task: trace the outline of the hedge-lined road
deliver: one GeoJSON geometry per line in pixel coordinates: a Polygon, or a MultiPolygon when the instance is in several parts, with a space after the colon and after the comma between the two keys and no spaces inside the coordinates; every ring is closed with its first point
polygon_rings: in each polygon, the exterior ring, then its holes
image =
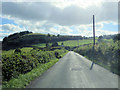
{"type": "Polygon", "coordinates": [[[47,71],[41,76],[32,82],[27,88],[118,88],[118,77],[117,75],[112,73],[98,65],[94,64],[92,70],[90,70],[90,69],[92,62],[88,60],[82,56],[72,51],[69,51],[64,57],[60,59],[58,63],[57,63],[51,68],[47,71]]]}

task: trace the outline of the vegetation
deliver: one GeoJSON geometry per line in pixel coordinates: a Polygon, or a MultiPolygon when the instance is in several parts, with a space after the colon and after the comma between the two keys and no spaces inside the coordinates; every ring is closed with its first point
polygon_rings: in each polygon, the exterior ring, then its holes
{"type": "Polygon", "coordinates": [[[19,48],[26,46],[30,46],[36,44],[51,43],[59,42],[59,41],[74,40],[81,40],[84,38],[81,36],[68,36],[66,35],[62,36],[64,35],[60,35],[58,34],[57,36],[49,34],[48,32],[48,34],[34,33],[27,31],[23,31],[25,32],[16,33],[12,34],[7,37],[4,38],[2,42],[3,47],[1,48],[4,50],[8,50],[12,49],[19,48]]]}
{"type": "MultiPolygon", "coordinates": [[[[88,44],[93,43],[93,40],[91,39],[86,39],[82,40],[69,40],[61,42],[58,42],[59,45],[62,45],[62,42],[64,46],[69,46],[74,47],[80,45],[88,44]]],[[[96,41],[97,43],[97,38],[96,41]]]]}
{"type": "Polygon", "coordinates": [[[77,52],[82,55],[93,61],[98,64],[106,68],[112,72],[117,74],[120,75],[120,72],[118,72],[120,69],[118,70],[119,65],[118,62],[119,62],[120,48],[119,49],[118,44],[120,44],[120,41],[116,40],[118,41],[114,41],[111,39],[103,39],[102,41],[99,39],[98,39],[99,41],[100,42],[95,45],[95,49],[93,52],[93,45],[91,44],[82,46],[77,49],[74,49],[75,52],[77,52]]]}
{"type": "MultiPolygon", "coordinates": [[[[51,43],[47,43],[47,46],[45,43],[39,44],[35,44],[31,46],[42,48],[49,47],[59,46],[57,47],[62,46],[64,47],[68,50],[72,50],[72,48],[74,48],[78,47],[79,44],[79,46],[82,45],[93,43],[93,40],[91,39],[85,39],[83,40],[72,40],[62,41],[58,42],[58,45],[56,42],[51,43]],[[56,43],[56,45],[54,44],[56,43]],[[70,49],[67,49],[68,48],[70,49]]],[[[97,38],[96,41],[97,43],[97,38]]]]}
{"type": "Polygon", "coordinates": [[[40,43],[42,44],[35,44],[31,46],[40,47],[44,47],[48,46],[44,43],[40,43]]]}
{"type": "MultiPolygon", "coordinates": [[[[18,49],[6,51],[3,51],[2,56],[2,69],[3,81],[3,85],[5,84],[6,87],[6,83],[4,82],[10,82],[8,81],[12,82],[10,81],[15,79],[13,78],[18,78],[20,74],[21,75],[22,75],[26,74],[35,68],[39,66],[41,66],[45,64],[45,65],[49,65],[49,64],[46,64],[52,61],[54,63],[50,64],[50,66],[51,64],[52,66],[55,62],[51,60],[57,59],[62,57],[61,55],[67,52],[65,51],[67,50],[62,49],[58,50],[57,49],[53,51],[44,51],[37,48],[21,48],[23,49],[18,48],[18,49]]],[[[46,71],[46,68],[45,69],[46,71]]]]}
{"type": "Polygon", "coordinates": [[[56,60],[52,60],[48,63],[39,65],[30,72],[29,72],[25,74],[21,74],[16,78],[14,78],[7,82],[2,82],[4,83],[3,88],[25,88],[25,86],[26,86],[33,80],[37,77],[41,75],[43,74],[41,73],[43,73],[58,61],[58,59],[54,59],[56,60]]]}
{"type": "Polygon", "coordinates": [[[15,87],[19,88],[23,88],[30,83],[30,81],[39,76],[57,62],[59,58],[63,57],[68,51],[66,50],[73,50],[86,57],[98,64],[101,65],[106,68],[119,75],[120,75],[120,74],[118,71],[118,61],[119,55],[120,50],[118,46],[118,42],[120,45],[119,37],[120,35],[116,35],[112,36],[111,35],[107,36],[100,36],[97,40],[96,38],[96,42],[94,54],[93,53],[93,47],[92,42],[93,42],[92,38],[87,39],[86,37],[78,36],[69,36],[65,35],[65,36],[59,34],[55,36],[56,35],[46,34],[34,33],[27,31],[23,31],[25,32],[15,33],[4,38],[2,42],[3,46],[2,59],[2,66],[3,84],[3,88],[15,88],[15,87]],[[7,50],[9,51],[4,51],[7,50]]]}

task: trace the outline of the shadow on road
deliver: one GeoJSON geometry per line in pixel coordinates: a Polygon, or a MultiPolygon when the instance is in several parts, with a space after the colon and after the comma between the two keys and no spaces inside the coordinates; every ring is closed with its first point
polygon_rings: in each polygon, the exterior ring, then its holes
{"type": "Polygon", "coordinates": [[[93,61],[92,64],[90,68],[90,70],[92,70],[94,63],[93,61]]]}

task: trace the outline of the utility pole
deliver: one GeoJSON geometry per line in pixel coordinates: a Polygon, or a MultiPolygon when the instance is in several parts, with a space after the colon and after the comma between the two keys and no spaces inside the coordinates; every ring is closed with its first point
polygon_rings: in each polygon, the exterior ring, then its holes
{"type": "Polygon", "coordinates": [[[94,50],[95,42],[95,19],[93,14],[93,48],[94,50]]]}
{"type": "MultiPolygon", "coordinates": [[[[95,50],[95,19],[93,14],[93,56],[96,56],[94,54],[96,53],[94,52],[95,50]]],[[[94,63],[94,57],[93,60],[92,64],[90,68],[90,71],[93,67],[94,63]]]]}

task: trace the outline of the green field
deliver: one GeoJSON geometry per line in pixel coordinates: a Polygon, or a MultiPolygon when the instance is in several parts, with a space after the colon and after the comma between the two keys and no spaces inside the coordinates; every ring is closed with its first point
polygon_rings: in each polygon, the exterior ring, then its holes
{"type": "MultiPolygon", "coordinates": [[[[4,49],[1,54],[4,55],[9,55],[14,54],[15,49],[11,49],[13,50],[4,51],[4,49]]],[[[22,52],[26,52],[24,53],[30,52],[30,50],[34,49],[31,47],[23,47],[25,48],[21,48],[22,52]]]]}
{"type": "MultiPolygon", "coordinates": [[[[93,43],[93,40],[91,39],[87,39],[83,40],[73,40],[63,41],[64,46],[70,46],[74,47],[75,46],[82,45],[86,44],[93,43]]],[[[57,43],[59,44],[60,45],[61,45],[62,41],[57,43]]],[[[97,40],[96,41],[97,43],[97,40]]]]}
{"type": "Polygon", "coordinates": [[[40,47],[46,47],[46,44],[44,43],[40,44],[35,44],[31,46],[40,47]]]}
{"type": "Polygon", "coordinates": [[[26,34],[23,36],[30,35],[45,35],[47,34],[35,33],[29,33],[31,34],[26,34]]]}
{"type": "MultiPolygon", "coordinates": [[[[88,44],[93,43],[93,40],[91,39],[86,39],[82,40],[72,40],[62,41],[58,42],[58,45],[61,45],[63,41],[64,46],[68,46],[73,47],[80,45],[88,44]]],[[[46,47],[46,44],[44,43],[40,44],[36,44],[31,46],[42,47],[46,47]]],[[[48,43],[51,45],[52,45],[52,43],[48,43]]],[[[97,43],[97,38],[96,41],[97,43]]]]}

